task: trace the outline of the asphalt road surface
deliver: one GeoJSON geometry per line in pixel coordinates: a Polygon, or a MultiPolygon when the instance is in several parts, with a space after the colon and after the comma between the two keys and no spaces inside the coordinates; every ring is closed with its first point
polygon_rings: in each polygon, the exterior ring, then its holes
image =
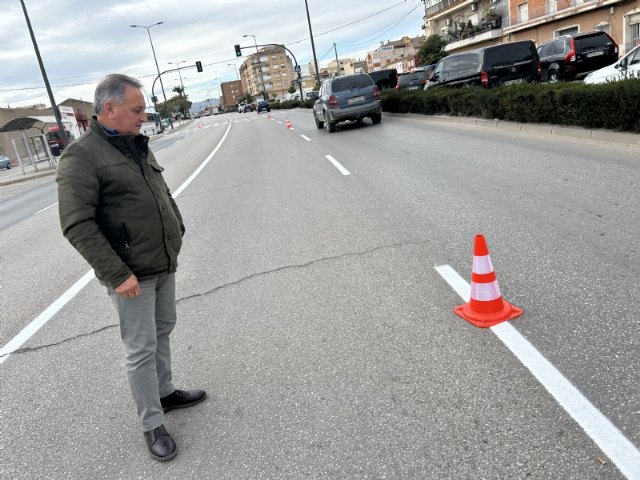
{"type": "MultiPolygon", "coordinates": [[[[464,125],[439,124],[414,117],[384,115],[382,123],[341,124],[335,134],[316,129],[309,110],[260,114],[231,114],[197,119],[152,143],[188,228],[177,274],[179,322],[172,336],[174,382],[178,388],[206,388],[210,398],[196,407],[168,413],[166,425],[179,445],[178,457],[164,465],[149,459],[128,388],[117,320],[105,290],[60,233],[56,208],[32,211],[2,226],[0,237],[0,479],[214,478],[219,479],[377,479],[484,478],[595,479],[640,478],[640,413],[638,343],[640,196],[638,188],[640,147],[464,125]],[[475,234],[485,234],[503,297],[524,310],[523,316],[490,329],[478,329],[454,314],[453,308],[467,301],[475,234]]],[[[22,205],[56,193],[53,178],[0,190],[3,205],[22,205]]]]}

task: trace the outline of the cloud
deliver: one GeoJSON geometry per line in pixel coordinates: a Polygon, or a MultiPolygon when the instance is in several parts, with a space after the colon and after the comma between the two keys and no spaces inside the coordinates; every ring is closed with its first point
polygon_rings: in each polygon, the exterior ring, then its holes
{"type": "MultiPolygon", "coordinates": [[[[151,0],[96,2],[81,0],[26,0],[26,4],[40,52],[57,102],[69,97],[91,98],[96,82],[108,73],[119,72],[140,78],[150,92],[152,83],[157,73],[147,31],[143,28],[130,28],[132,24],[148,26],[161,21],[165,23],[149,28],[159,67],[163,71],[174,68],[169,62],[186,61],[183,73],[185,89],[193,101],[204,99],[222,81],[235,79],[235,70],[228,63],[240,64],[233,51],[234,44],[252,47],[254,39],[243,35],[255,35],[258,44],[283,43],[294,53],[299,63],[305,65],[313,59],[305,6],[301,0],[274,0],[266,3],[246,0],[219,0],[208,2],[194,2],[182,0],[151,0]],[[192,66],[200,59],[206,70],[198,74],[192,66]]],[[[406,34],[413,36],[420,34],[424,7],[421,0],[375,0],[346,2],[341,0],[307,0],[319,64],[324,65],[335,58],[334,42],[340,58],[362,58],[382,41],[397,39],[406,34]]],[[[3,33],[3,48],[0,52],[0,61],[5,67],[0,72],[0,106],[15,106],[49,102],[20,3],[3,4],[0,29],[3,33]]],[[[173,77],[164,83],[174,86],[173,77]]]]}

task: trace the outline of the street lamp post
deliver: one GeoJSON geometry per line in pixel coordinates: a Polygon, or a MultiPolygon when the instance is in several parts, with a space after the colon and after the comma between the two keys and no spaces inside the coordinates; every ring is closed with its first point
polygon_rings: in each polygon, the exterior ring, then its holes
{"type": "Polygon", "coordinates": [[[160,80],[161,87],[165,103],[166,105],[167,100],[162,80],[154,48],[152,40],[150,33],[150,28],[165,23],[162,21],[148,26],[138,25],[130,25],[130,27],[135,28],[145,28],[147,31],[151,46],[153,55],[157,70],[158,76],[160,80]]]}
{"type": "Polygon", "coordinates": [[[266,101],[266,93],[263,76],[258,48],[256,37],[255,35],[247,34],[248,35],[243,35],[243,38],[250,37],[248,36],[253,37],[255,46],[256,48],[258,63],[258,65],[260,73],[261,82],[262,86],[263,97],[266,101]]]}
{"type": "Polygon", "coordinates": [[[239,76],[237,68],[238,67],[234,64],[230,64],[232,63],[226,65],[229,66],[234,66],[235,71],[236,75],[236,80],[239,80],[239,76]]]}
{"type": "Polygon", "coordinates": [[[180,83],[182,91],[181,96],[186,99],[183,82],[180,69],[180,64],[182,63],[186,63],[186,61],[180,61],[178,62],[168,62],[168,64],[172,64],[177,66],[178,74],[179,72],[180,83]]]}

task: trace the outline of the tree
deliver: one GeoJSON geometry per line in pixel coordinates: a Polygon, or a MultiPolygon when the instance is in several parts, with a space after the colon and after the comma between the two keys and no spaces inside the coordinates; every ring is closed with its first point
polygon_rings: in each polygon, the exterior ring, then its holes
{"type": "Polygon", "coordinates": [[[442,58],[449,54],[443,50],[447,43],[448,42],[439,35],[430,35],[421,47],[419,51],[420,64],[424,65],[428,65],[436,63],[442,58]]]}
{"type": "Polygon", "coordinates": [[[292,82],[287,90],[289,94],[294,94],[296,92],[296,88],[294,84],[292,82]]]}

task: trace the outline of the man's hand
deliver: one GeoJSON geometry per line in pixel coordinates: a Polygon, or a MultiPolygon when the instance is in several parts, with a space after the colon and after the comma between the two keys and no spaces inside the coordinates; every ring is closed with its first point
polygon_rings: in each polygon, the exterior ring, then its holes
{"type": "Polygon", "coordinates": [[[126,298],[133,298],[137,297],[141,295],[141,290],[136,276],[133,274],[115,289],[116,293],[126,298]]]}

